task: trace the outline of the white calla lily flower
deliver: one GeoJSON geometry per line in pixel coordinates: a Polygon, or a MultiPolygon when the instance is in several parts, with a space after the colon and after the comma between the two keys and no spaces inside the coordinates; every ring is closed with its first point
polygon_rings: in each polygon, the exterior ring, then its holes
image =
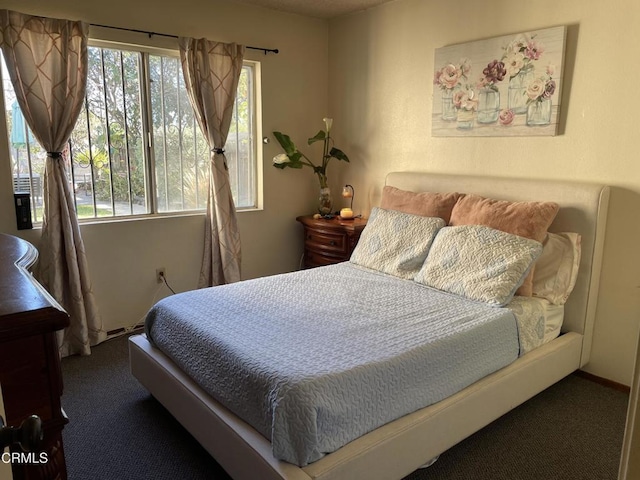
{"type": "Polygon", "coordinates": [[[326,128],[326,131],[327,135],[328,135],[331,129],[333,121],[333,120],[334,119],[325,117],[323,120],[325,124],[326,128]]]}
{"type": "Polygon", "coordinates": [[[277,155],[273,158],[273,163],[276,164],[282,164],[289,163],[290,161],[289,157],[286,154],[282,153],[277,155]]]}

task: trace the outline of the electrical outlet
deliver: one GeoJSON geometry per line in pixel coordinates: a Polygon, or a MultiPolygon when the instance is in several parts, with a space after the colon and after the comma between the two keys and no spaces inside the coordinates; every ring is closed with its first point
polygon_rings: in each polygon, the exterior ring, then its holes
{"type": "Polygon", "coordinates": [[[166,278],[166,271],[165,267],[161,267],[156,269],[156,275],[157,283],[163,283],[163,277],[166,278]]]}

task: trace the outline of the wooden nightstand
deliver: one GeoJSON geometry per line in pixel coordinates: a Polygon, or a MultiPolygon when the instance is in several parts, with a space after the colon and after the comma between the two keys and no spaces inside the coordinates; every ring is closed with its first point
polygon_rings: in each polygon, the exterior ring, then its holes
{"type": "Polygon", "coordinates": [[[304,228],[304,268],[309,268],[337,263],[349,260],[351,254],[357,243],[361,233],[367,223],[366,219],[356,218],[352,220],[343,220],[338,217],[331,219],[314,219],[312,215],[296,217],[304,228]]]}

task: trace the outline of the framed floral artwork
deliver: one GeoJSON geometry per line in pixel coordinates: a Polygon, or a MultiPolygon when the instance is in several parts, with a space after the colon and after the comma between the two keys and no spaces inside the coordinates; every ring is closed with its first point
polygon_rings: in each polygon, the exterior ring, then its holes
{"type": "Polygon", "coordinates": [[[550,28],[444,47],[436,49],[432,117],[432,136],[531,136],[556,135],[558,131],[558,118],[561,102],[561,91],[566,26],[550,28]]]}

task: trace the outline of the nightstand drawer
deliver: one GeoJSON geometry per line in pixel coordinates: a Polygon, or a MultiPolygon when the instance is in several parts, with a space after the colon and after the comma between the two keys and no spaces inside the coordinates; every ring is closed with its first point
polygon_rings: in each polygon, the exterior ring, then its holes
{"type": "Polygon", "coordinates": [[[345,220],[338,217],[317,219],[310,215],[297,217],[297,221],[304,225],[304,268],[309,268],[333,264],[349,260],[352,252],[366,224],[366,220],[361,218],[345,220]]]}
{"type": "Polygon", "coordinates": [[[305,236],[305,245],[316,247],[319,247],[325,250],[330,250],[338,252],[346,252],[346,235],[342,234],[333,234],[314,231],[310,229],[306,229],[305,236]]]}
{"type": "Polygon", "coordinates": [[[340,255],[336,256],[323,254],[316,251],[305,250],[304,259],[305,266],[308,268],[330,265],[348,260],[351,257],[340,255]]]}

